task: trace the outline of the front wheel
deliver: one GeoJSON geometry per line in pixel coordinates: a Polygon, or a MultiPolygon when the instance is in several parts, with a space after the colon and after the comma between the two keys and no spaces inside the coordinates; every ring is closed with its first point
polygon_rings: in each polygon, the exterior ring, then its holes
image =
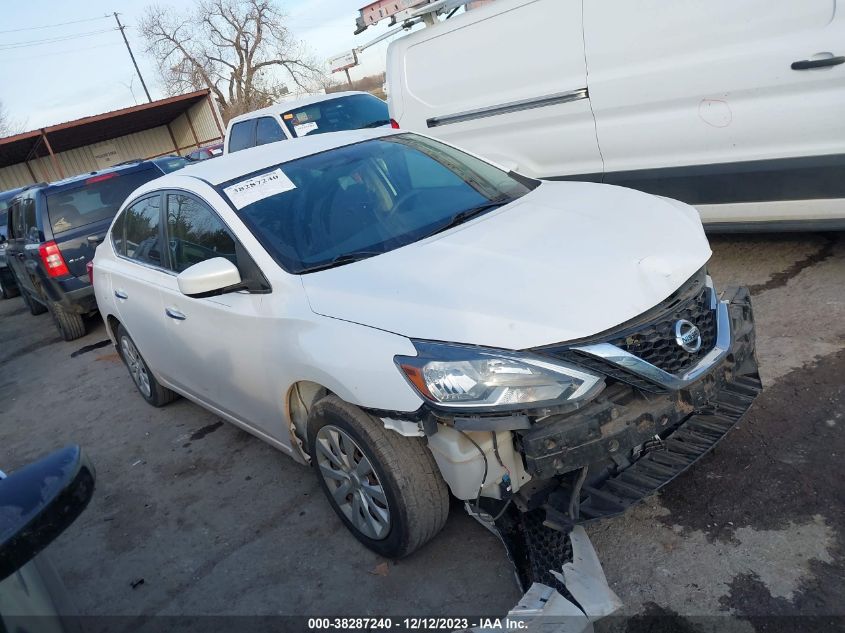
{"type": "Polygon", "coordinates": [[[382,422],[332,394],[317,402],[309,415],[308,437],[311,462],[318,474],[321,485],[334,510],[354,536],[370,549],[387,558],[401,558],[415,551],[436,535],[445,524],[449,507],[448,490],[431,453],[422,438],[402,436],[393,431],[385,429],[382,422]]]}

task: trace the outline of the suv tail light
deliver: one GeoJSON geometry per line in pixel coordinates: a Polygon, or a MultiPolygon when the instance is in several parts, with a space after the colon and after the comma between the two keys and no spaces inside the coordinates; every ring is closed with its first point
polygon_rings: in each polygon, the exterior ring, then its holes
{"type": "Polygon", "coordinates": [[[93,260],[89,260],[86,264],[86,271],[88,275],[90,284],[93,284],[94,278],[94,267],[93,260]]]}
{"type": "Polygon", "coordinates": [[[396,120],[391,118],[390,121],[391,128],[396,129],[400,129],[400,127],[397,121],[396,120]]]}
{"type": "Polygon", "coordinates": [[[58,246],[54,241],[42,243],[39,247],[39,253],[42,261],[50,277],[59,277],[69,275],[69,270],[63,258],[58,246]]]}

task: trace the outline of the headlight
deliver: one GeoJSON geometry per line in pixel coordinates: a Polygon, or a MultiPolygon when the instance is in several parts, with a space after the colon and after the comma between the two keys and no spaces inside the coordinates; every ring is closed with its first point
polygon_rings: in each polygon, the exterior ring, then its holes
{"type": "Polygon", "coordinates": [[[415,342],[418,357],[396,356],[395,361],[409,381],[424,398],[441,407],[452,408],[490,410],[521,409],[527,407],[553,406],[594,396],[605,386],[601,377],[571,366],[522,353],[446,344],[415,342]]]}

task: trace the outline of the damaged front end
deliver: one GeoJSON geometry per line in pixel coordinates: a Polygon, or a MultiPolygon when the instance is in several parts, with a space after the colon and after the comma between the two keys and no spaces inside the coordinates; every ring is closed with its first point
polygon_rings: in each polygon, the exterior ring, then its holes
{"type": "Polygon", "coordinates": [[[710,278],[701,270],[661,304],[633,320],[592,338],[528,350],[535,358],[546,358],[602,376],[605,387],[578,406],[460,415],[430,406],[420,422],[436,459],[454,494],[465,501],[469,512],[501,535],[517,568],[523,590],[536,581],[556,586],[550,572],[569,556],[565,536],[576,525],[618,514],[661,488],[712,449],[743,416],[761,389],[755,354],[755,329],[748,289],[730,288],[718,298],[710,278]]]}

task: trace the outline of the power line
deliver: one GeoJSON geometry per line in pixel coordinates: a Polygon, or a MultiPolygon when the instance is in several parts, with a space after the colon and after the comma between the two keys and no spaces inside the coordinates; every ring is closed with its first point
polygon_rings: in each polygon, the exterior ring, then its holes
{"type": "MultiPolygon", "coordinates": [[[[119,46],[119,42],[112,42],[105,44],[100,44],[88,47],[77,48],[71,49],[67,49],[34,55],[28,55],[24,57],[3,57],[2,62],[26,61],[63,54],[70,54],[92,50],[101,48],[119,46]]],[[[4,51],[0,50],[0,54],[4,51]]]]}
{"type": "Polygon", "coordinates": [[[38,40],[34,40],[18,42],[12,42],[0,44],[0,50],[5,50],[50,44],[75,39],[97,35],[117,30],[116,28],[108,28],[95,31],[71,34],[38,40]]]}
{"type": "Polygon", "coordinates": [[[105,15],[99,17],[83,19],[59,23],[39,26],[18,28],[16,29],[0,30],[0,34],[26,31],[33,30],[38,30],[87,22],[104,19],[109,19],[110,16],[105,15]]]}

